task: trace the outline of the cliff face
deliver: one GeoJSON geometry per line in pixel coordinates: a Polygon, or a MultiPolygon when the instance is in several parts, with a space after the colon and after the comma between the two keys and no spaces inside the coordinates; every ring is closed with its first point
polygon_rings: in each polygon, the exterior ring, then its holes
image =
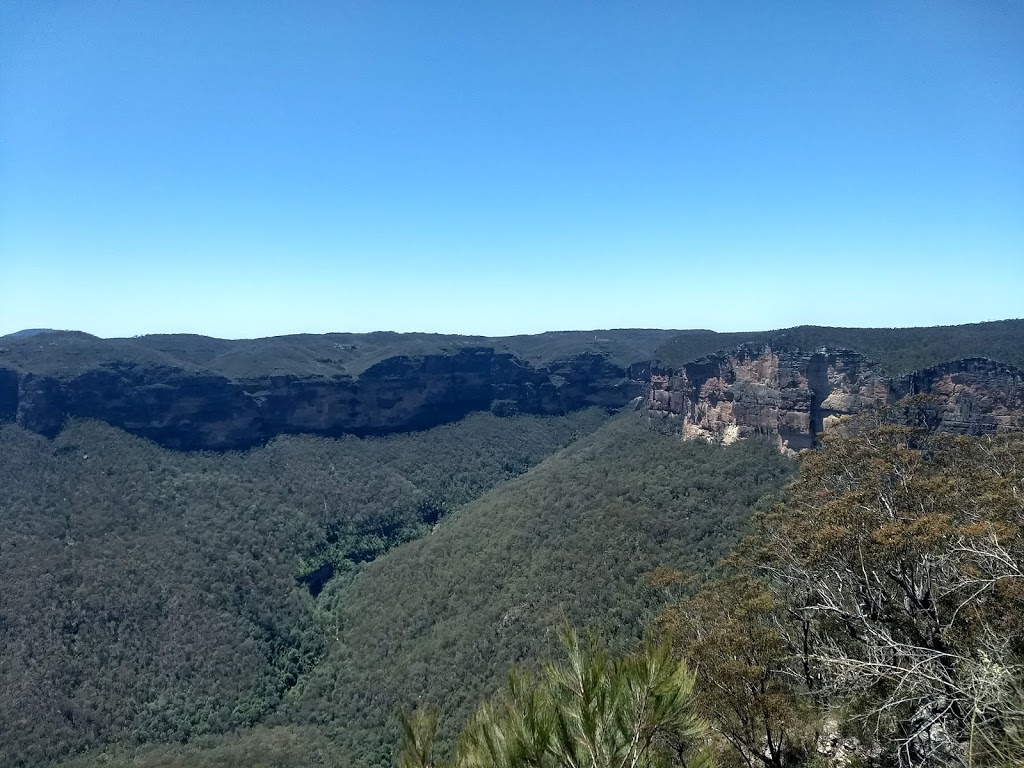
{"type": "Polygon", "coordinates": [[[702,438],[727,443],[756,434],[775,436],[784,451],[797,451],[814,446],[816,435],[829,429],[840,418],[879,405],[894,403],[908,395],[925,395],[924,404],[916,411],[932,429],[963,434],[983,434],[1024,429],[1024,372],[1008,365],[978,358],[958,361],[895,378],[887,377],[861,354],[848,350],[782,351],[764,347],[743,346],[687,364],[681,370],[652,373],[646,409],[654,418],[681,417],[684,440],[702,438]]]}
{"type": "Polygon", "coordinates": [[[916,372],[898,382],[897,395],[930,395],[918,409],[928,426],[934,429],[962,434],[986,434],[1024,430],[1024,371],[1009,365],[986,359],[972,358],[952,362],[916,372]]]}
{"type": "Polygon", "coordinates": [[[16,371],[0,368],[0,421],[14,420],[17,415],[19,383],[19,378],[16,371]]]}
{"type": "MultiPolygon", "coordinates": [[[[603,352],[575,351],[531,362],[506,348],[468,345],[452,351],[386,355],[368,367],[309,372],[330,360],[318,357],[301,375],[285,365],[273,368],[243,367],[244,374],[224,371],[225,351],[258,357],[275,352],[269,339],[267,349],[249,348],[250,343],[188,338],[190,357],[180,360],[167,353],[179,339],[163,340],[161,349],[139,348],[128,339],[114,342],[71,336],[11,349],[19,355],[0,361],[0,421],[11,420],[43,435],[55,435],[69,416],[99,419],[172,448],[221,450],[251,447],[282,433],[380,434],[426,428],[461,418],[472,411],[489,410],[497,415],[558,414],[586,407],[620,408],[636,398],[652,417],[679,419],[684,438],[731,442],[757,433],[775,437],[783,451],[797,451],[814,446],[816,436],[842,417],[913,395],[927,395],[913,415],[935,430],[978,435],[1024,429],[1024,371],[980,357],[961,360],[891,378],[860,353],[842,349],[821,349],[811,352],[749,344],[704,357],[675,370],[659,370],[643,362],[626,367],[603,352]],[[65,355],[58,364],[42,365],[36,357],[55,352],[65,355]],[[221,368],[207,366],[202,356],[220,355],[221,368]]],[[[327,351],[351,349],[332,338],[327,351]]]]}
{"type": "Polygon", "coordinates": [[[630,372],[598,354],[584,353],[558,360],[545,367],[535,367],[513,356],[487,348],[464,348],[453,354],[388,357],[355,376],[309,377],[282,375],[237,379],[207,373],[120,361],[107,362],[68,378],[0,369],[0,420],[13,419],[26,428],[52,437],[68,417],[97,418],[175,449],[231,449],[252,446],[281,433],[379,434],[425,428],[458,419],[473,411],[490,410],[503,416],[516,413],[555,414],[592,406],[619,408],[642,394],[647,381],[630,378],[630,372]]]}

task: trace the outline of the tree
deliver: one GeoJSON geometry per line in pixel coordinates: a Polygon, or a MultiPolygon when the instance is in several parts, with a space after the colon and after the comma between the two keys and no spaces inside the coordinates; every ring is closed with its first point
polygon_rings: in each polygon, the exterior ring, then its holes
{"type": "Polygon", "coordinates": [[[801,670],[793,661],[800,655],[779,627],[786,621],[785,607],[764,583],[739,570],[718,581],[708,584],[696,594],[667,608],[659,618],[659,628],[672,641],[674,649],[695,669],[698,684],[696,699],[700,711],[723,742],[720,758],[729,765],[781,768],[799,764],[808,754],[815,712],[800,692],[801,670]]]}
{"type": "Polygon", "coordinates": [[[912,428],[884,425],[826,437],[822,449],[806,456],[786,502],[763,518],[751,549],[756,565],[788,608],[794,620],[783,626],[793,647],[801,647],[808,683],[820,701],[847,705],[864,732],[875,738],[889,761],[898,766],[965,765],[974,759],[975,744],[997,741],[1011,729],[1012,693],[1020,670],[1015,661],[1024,646],[1024,444],[1021,436],[974,438],[931,435],[912,428]]]}
{"type": "MultiPolygon", "coordinates": [[[[611,659],[595,640],[583,643],[574,630],[564,628],[561,636],[567,659],[561,663],[546,665],[540,677],[514,672],[505,690],[481,706],[460,735],[451,764],[452,768],[654,768],[664,766],[687,768],[710,768],[710,757],[699,749],[705,726],[696,713],[693,695],[694,677],[685,665],[673,658],[669,647],[648,642],[638,654],[617,660],[611,659]]],[[[399,762],[401,768],[436,768],[432,739],[438,722],[431,710],[417,711],[403,718],[403,739],[399,762]]]]}

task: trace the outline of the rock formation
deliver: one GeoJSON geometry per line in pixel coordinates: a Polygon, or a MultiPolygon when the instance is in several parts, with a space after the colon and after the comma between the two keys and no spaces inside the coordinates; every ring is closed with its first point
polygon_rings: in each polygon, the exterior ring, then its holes
{"type": "Polygon", "coordinates": [[[1024,371],[1013,366],[986,359],[969,358],[918,371],[898,381],[896,397],[921,394],[929,396],[916,409],[930,428],[961,434],[987,434],[1024,430],[1024,371]]]}
{"type": "Polygon", "coordinates": [[[674,371],[653,371],[645,409],[653,418],[679,418],[684,439],[707,439],[727,443],[759,433],[777,438],[780,448],[790,453],[814,446],[817,434],[828,430],[839,418],[876,406],[895,403],[909,395],[925,395],[915,412],[931,429],[962,434],[987,434],[1024,429],[1024,371],[998,362],[977,358],[955,361],[900,377],[888,377],[860,353],[848,350],[823,349],[812,352],[746,345],[702,358],[674,371]]]}
{"type": "Polygon", "coordinates": [[[351,434],[380,434],[425,428],[456,420],[473,411],[490,410],[498,414],[557,414],[592,406],[618,409],[643,393],[647,381],[629,378],[631,372],[594,353],[577,354],[540,367],[490,348],[463,348],[452,354],[402,355],[385,358],[356,376],[312,377],[280,375],[235,379],[207,372],[141,364],[120,360],[108,360],[74,376],[46,375],[0,368],[0,420],[13,419],[26,428],[52,437],[69,417],[97,418],[173,449],[232,449],[250,447],[282,433],[351,434]]]}
{"type": "MultiPolygon", "coordinates": [[[[474,411],[488,410],[498,415],[562,413],[591,406],[617,410],[635,399],[651,417],[679,420],[683,438],[731,442],[757,433],[772,436],[783,450],[793,452],[814,446],[816,436],[841,418],[912,395],[925,395],[913,415],[933,429],[971,435],[1024,429],[1024,373],[1013,366],[979,358],[960,360],[893,378],[857,351],[823,348],[809,352],[780,342],[748,344],[707,356],[670,371],[647,360],[623,366],[625,355],[650,356],[658,331],[644,331],[647,346],[620,348],[616,355],[569,345],[546,357],[527,358],[497,339],[478,344],[455,338],[439,352],[398,353],[371,336],[304,337],[233,342],[199,337],[170,337],[147,340],[103,340],[83,334],[49,333],[43,341],[11,338],[0,349],[0,421],[14,421],[28,429],[53,437],[69,417],[96,418],[174,449],[244,449],[285,433],[373,435],[426,428],[458,419],[474,411]],[[332,358],[365,353],[356,344],[368,347],[365,367],[332,358]]],[[[623,332],[622,344],[636,343],[635,332],[623,332]]],[[[563,333],[537,339],[563,344],[563,333]]]]}

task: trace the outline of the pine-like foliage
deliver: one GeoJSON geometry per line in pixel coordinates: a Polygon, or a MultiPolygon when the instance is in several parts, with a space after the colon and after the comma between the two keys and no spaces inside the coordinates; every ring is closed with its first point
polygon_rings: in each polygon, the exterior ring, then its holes
{"type": "MultiPolygon", "coordinates": [[[[708,768],[712,761],[700,748],[705,728],[694,707],[694,676],[684,664],[674,659],[668,646],[647,642],[638,654],[613,660],[594,638],[583,642],[572,628],[564,627],[561,638],[567,657],[559,663],[548,663],[538,678],[517,671],[511,675],[506,689],[481,706],[461,734],[449,768],[658,768],[665,766],[708,768]]],[[[431,709],[421,709],[403,718],[403,743],[399,761],[400,768],[434,768],[433,737],[438,720],[431,709]]]]}

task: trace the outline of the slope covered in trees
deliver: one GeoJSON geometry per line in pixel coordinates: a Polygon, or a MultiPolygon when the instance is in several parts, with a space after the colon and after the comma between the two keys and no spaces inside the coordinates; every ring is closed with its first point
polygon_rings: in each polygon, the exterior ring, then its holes
{"type": "Polygon", "coordinates": [[[97,422],[76,422],[52,442],[10,425],[0,427],[0,648],[0,765],[34,764],[112,741],[177,741],[251,725],[265,717],[322,655],[329,640],[308,574],[333,570],[339,582],[389,548],[427,532],[440,517],[598,427],[608,417],[591,410],[568,417],[500,419],[483,414],[431,431],[379,439],[283,438],[247,453],[185,454],[169,451],[97,422]]]}
{"type": "MultiPolygon", "coordinates": [[[[400,714],[433,703],[441,715],[435,754],[447,756],[462,722],[481,738],[504,733],[521,714],[513,689],[493,700],[510,668],[555,655],[557,627],[565,621],[601,631],[614,654],[630,650],[660,612],[656,626],[697,673],[693,701],[711,729],[699,738],[717,753],[718,765],[793,768],[846,763],[912,768],[1019,765],[1022,699],[1024,516],[1020,435],[985,438],[933,436],[905,427],[851,423],[801,460],[800,477],[783,491],[795,465],[758,440],[725,447],[682,442],[625,413],[529,471],[489,491],[440,521],[431,534],[395,548],[348,578],[331,580],[315,603],[302,588],[289,593],[312,607],[310,634],[320,644],[314,664],[296,676],[262,717],[228,735],[158,734],[136,749],[129,736],[111,749],[74,759],[67,765],[160,768],[183,765],[387,765],[393,761],[400,736],[400,714]],[[664,598],[678,590],[681,602],[664,611],[664,598]],[[467,722],[481,700],[491,708],[467,722]],[[711,566],[731,551],[725,572],[711,566]],[[692,584],[712,576],[696,594],[692,584]],[[754,533],[734,550],[747,528],[754,533]]],[[[116,636],[108,633],[101,664],[116,656],[116,636]]],[[[565,752],[552,741],[552,760],[565,752]]],[[[162,697],[152,711],[168,711],[162,697]]]]}
{"type": "MultiPolygon", "coordinates": [[[[666,566],[702,576],[737,545],[760,498],[781,491],[796,465],[757,439],[725,448],[678,441],[635,414],[588,411],[557,418],[473,416],[448,427],[379,439],[287,437],[244,453],[174,453],[96,422],[75,421],[53,441],[0,424],[0,645],[0,764],[40,766],[75,754],[74,766],[335,765],[374,768],[394,759],[402,711],[427,700],[442,708],[441,751],[478,703],[499,688],[511,666],[555,655],[555,628],[564,620],[605,633],[614,653],[632,648],[678,580],[666,566]]],[[[865,593],[891,621],[871,628],[888,638],[940,637],[927,651],[970,661],[967,677],[980,683],[1015,664],[1022,646],[1016,576],[995,572],[972,619],[989,634],[982,638],[930,594],[915,608],[894,573],[911,572],[912,593],[921,572],[952,578],[943,589],[968,589],[1003,553],[971,543],[988,561],[952,560],[943,548],[997,512],[1007,519],[996,535],[1019,549],[1019,509],[1002,503],[993,477],[1019,476],[1020,441],[955,443],[914,438],[876,450],[831,447],[804,460],[804,476],[758,534],[775,536],[727,577],[693,596],[672,616],[709,617],[702,624],[662,623],[705,678],[696,695],[710,713],[736,712],[736,720],[713,725],[740,765],[770,742],[769,765],[803,765],[836,722],[843,737],[892,757],[896,743],[934,743],[955,757],[967,733],[1006,735],[997,712],[982,706],[973,725],[963,690],[952,690],[938,730],[919,721],[934,690],[925,688],[916,705],[885,704],[892,679],[855,677],[849,670],[878,661],[879,649],[839,637],[845,618],[826,621],[813,612],[855,613],[865,593]],[[809,602],[825,573],[807,552],[844,568],[856,546],[886,544],[873,564],[885,584],[848,582],[832,603],[809,602]],[[892,527],[870,516],[899,479],[927,514],[892,527]],[[717,664],[728,684],[709,696],[708,674],[717,664]],[[993,634],[1012,652],[992,666],[993,652],[993,634]],[[967,498],[980,501],[963,520],[954,506],[967,498]],[[844,686],[865,694],[857,701],[836,694],[844,686]],[[825,664],[824,648],[846,667],[825,664]],[[836,525],[818,528],[824,511],[836,525]]],[[[968,354],[1022,363],[1020,320],[943,329],[790,329],[771,338],[776,345],[853,347],[879,360],[893,373],[968,354]]],[[[678,334],[661,352],[682,361],[755,337],[697,331],[678,334]]],[[[551,334],[517,340],[517,353],[544,360],[582,337],[551,334]]],[[[177,355],[176,343],[195,353],[194,338],[166,337],[144,354],[177,355]]],[[[212,339],[196,364],[236,365],[212,339]]],[[[586,344],[654,345],[623,334],[586,344]]]]}
{"type": "MultiPolygon", "coordinates": [[[[556,650],[555,629],[564,617],[581,627],[600,627],[616,648],[637,640],[658,603],[644,576],[660,565],[672,565],[700,572],[710,567],[736,543],[759,498],[782,487],[794,467],[765,441],[751,441],[726,448],[678,441],[678,437],[657,432],[630,412],[509,484],[502,485],[445,520],[434,532],[375,561],[362,577],[343,589],[329,588],[336,639],[323,662],[298,685],[285,710],[297,723],[319,724],[333,734],[357,766],[376,766],[390,763],[398,733],[398,712],[421,700],[438,704],[448,727],[463,720],[479,699],[499,686],[512,665],[552,654],[556,650]]],[[[441,728],[442,743],[447,744],[454,732],[441,728]]]]}
{"type": "MultiPolygon", "coordinates": [[[[254,727],[244,726],[229,736],[169,733],[145,735],[142,740],[178,741],[185,735],[193,740],[187,745],[169,743],[134,746],[130,739],[71,761],[76,768],[101,762],[109,766],[246,765],[388,765],[396,752],[400,712],[418,702],[435,702],[446,716],[438,744],[443,750],[479,699],[497,689],[514,663],[531,663],[557,650],[556,629],[565,617],[582,627],[600,628],[616,652],[633,646],[662,602],[645,577],[654,567],[667,564],[703,572],[734,545],[760,496],[780,487],[791,474],[794,462],[778,455],[767,443],[752,441],[727,448],[687,443],[652,429],[639,415],[629,412],[443,519],[430,534],[396,548],[349,577],[332,579],[314,602],[303,588],[287,593],[312,613],[313,636],[319,643],[314,666],[302,672],[254,727]]],[[[197,557],[217,563],[221,556],[206,548],[197,557]]],[[[282,541],[291,534],[283,527],[274,534],[282,541]]],[[[250,456],[279,446],[278,441],[250,456]]]]}

